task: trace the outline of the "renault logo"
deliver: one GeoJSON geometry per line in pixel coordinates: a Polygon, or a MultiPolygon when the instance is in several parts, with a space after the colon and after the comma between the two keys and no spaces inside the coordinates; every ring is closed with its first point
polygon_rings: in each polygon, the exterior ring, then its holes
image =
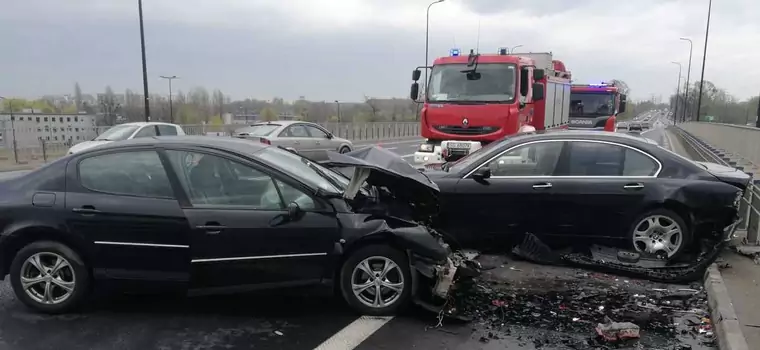
{"type": "Polygon", "coordinates": [[[464,127],[468,127],[469,123],[469,120],[467,118],[463,118],[462,123],[462,124],[464,127]]]}

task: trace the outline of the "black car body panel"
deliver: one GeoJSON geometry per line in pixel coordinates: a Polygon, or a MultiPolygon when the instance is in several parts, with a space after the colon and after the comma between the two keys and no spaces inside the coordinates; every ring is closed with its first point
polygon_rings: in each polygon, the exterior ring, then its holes
{"type": "MultiPolygon", "coordinates": [[[[143,138],[114,143],[65,157],[22,177],[0,183],[0,279],[8,274],[10,264],[16,252],[27,243],[42,239],[62,242],[78,252],[91,268],[96,279],[125,282],[140,286],[162,284],[172,287],[217,291],[318,283],[334,278],[339,265],[347,253],[366,242],[391,244],[409,253],[411,262],[433,271],[442,271],[452,267],[451,250],[438,233],[424,225],[377,209],[390,206],[383,198],[369,199],[363,191],[361,201],[352,201],[314,187],[262,158],[262,152],[288,152],[270,146],[238,139],[183,136],[143,138]],[[243,168],[235,181],[247,186],[257,186],[261,182],[275,181],[312,200],[313,207],[292,211],[287,205],[258,211],[244,206],[193,203],[177,167],[173,162],[169,152],[207,155],[231,162],[243,168]],[[101,192],[82,185],[87,177],[81,173],[82,161],[128,152],[143,153],[160,160],[147,177],[166,176],[168,190],[149,196],[101,192]],[[240,175],[243,170],[263,172],[263,177],[240,175]],[[426,261],[421,265],[416,256],[426,261]]],[[[417,187],[425,189],[428,194],[424,201],[435,201],[436,184],[404,179],[402,194],[417,187]]],[[[384,176],[371,177],[378,183],[393,189],[392,173],[383,172],[384,176]]],[[[410,218],[420,216],[413,204],[405,209],[412,211],[410,218]]],[[[278,203],[283,200],[283,187],[277,187],[278,203]]],[[[119,181],[114,178],[99,179],[100,184],[119,181]]],[[[405,200],[415,202],[407,193],[405,200]]]]}

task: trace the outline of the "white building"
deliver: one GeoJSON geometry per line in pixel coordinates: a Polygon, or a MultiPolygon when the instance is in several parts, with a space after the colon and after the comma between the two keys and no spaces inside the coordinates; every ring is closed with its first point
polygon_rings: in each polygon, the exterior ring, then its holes
{"type": "Polygon", "coordinates": [[[96,121],[96,116],[85,114],[31,113],[13,113],[12,118],[9,112],[0,113],[0,148],[12,148],[14,137],[18,148],[39,146],[42,139],[47,142],[60,143],[70,142],[73,144],[94,138],[97,134],[96,121]]]}

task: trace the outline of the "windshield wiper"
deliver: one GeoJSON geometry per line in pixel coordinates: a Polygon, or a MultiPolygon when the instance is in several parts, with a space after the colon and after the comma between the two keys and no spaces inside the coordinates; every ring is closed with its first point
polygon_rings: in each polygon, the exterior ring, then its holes
{"type": "Polygon", "coordinates": [[[467,67],[473,67],[470,69],[462,70],[461,72],[466,74],[467,80],[478,80],[482,77],[480,73],[476,72],[478,64],[478,59],[480,55],[475,53],[473,49],[471,49],[468,59],[467,67]]]}

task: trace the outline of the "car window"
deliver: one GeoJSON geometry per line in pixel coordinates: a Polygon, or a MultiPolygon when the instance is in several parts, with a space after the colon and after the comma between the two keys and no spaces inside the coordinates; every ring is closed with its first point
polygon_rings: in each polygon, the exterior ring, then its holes
{"type": "Polygon", "coordinates": [[[148,137],[150,137],[157,136],[156,131],[156,129],[154,125],[149,125],[151,126],[146,126],[141,129],[137,133],[133,138],[148,137]]]}
{"type": "Polygon", "coordinates": [[[632,149],[626,149],[623,170],[623,176],[654,176],[659,168],[659,165],[650,157],[632,149]]]}
{"type": "Polygon", "coordinates": [[[326,133],[320,129],[314,126],[308,125],[306,127],[312,138],[321,138],[323,139],[327,137],[327,133],[326,133]]]}
{"type": "Polygon", "coordinates": [[[623,171],[624,159],[627,148],[607,143],[580,141],[582,142],[570,142],[570,150],[566,168],[567,172],[559,175],[574,176],[623,176],[623,171]]]}
{"type": "Polygon", "coordinates": [[[178,135],[177,129],[175,126],[169,125],[158,125],[157,127],[159,132],[161,136],[174,136],[178,135]]]}
{"type": "MultiPolygon", "coordinates": [[[[173,167],[177,173],[180,181],[190,200],[194,206],[202,205],[245,207],[262,210],[281,210],[285,208],[285,203],[271,176],[251,166],[222,157],[209,154],[184,151],[168,150],[167,154],[173,167]]],[[[301,198],[294,192],[298,189],[289,189],[289,199],[296,200],[304,209],[313,208],[314,204],[312,198],[300,193],[308,198],[301,198]]]]}
{"type": "Polygon", "coordinates": [[[98,136],[93,140],[98,141],[112,141],[125,140],[135,132],[139,127],[135,125],[117,125],[107,130],[103,133],[98,136]]]}
{"type": "Polygon", "coordinates": [[[174,194],[166,173],[158,155],[155,151],[134,151],[132,152],[121,152],[95,156],[83,159],[78,166],[79,176],[82,186],[90,190],[114,194],[162,198],[174,198],[174,194]]]}
{"type": "Polygon", "coordinates": [[[533,143],[517,147],[498,156],[488,163],[492,176],[549,176],[553,175],[561,153],[564,142],[560,141],[544,142],[533,143]]]}
{"type": "Polygon", "coordinates": [[[297,125],[293,125],[287,128],[282,132],[280,136],[289,137],[302,137],[306,138],[310,137],[309,133],[304,125],[299,124],[297,125]]]}

